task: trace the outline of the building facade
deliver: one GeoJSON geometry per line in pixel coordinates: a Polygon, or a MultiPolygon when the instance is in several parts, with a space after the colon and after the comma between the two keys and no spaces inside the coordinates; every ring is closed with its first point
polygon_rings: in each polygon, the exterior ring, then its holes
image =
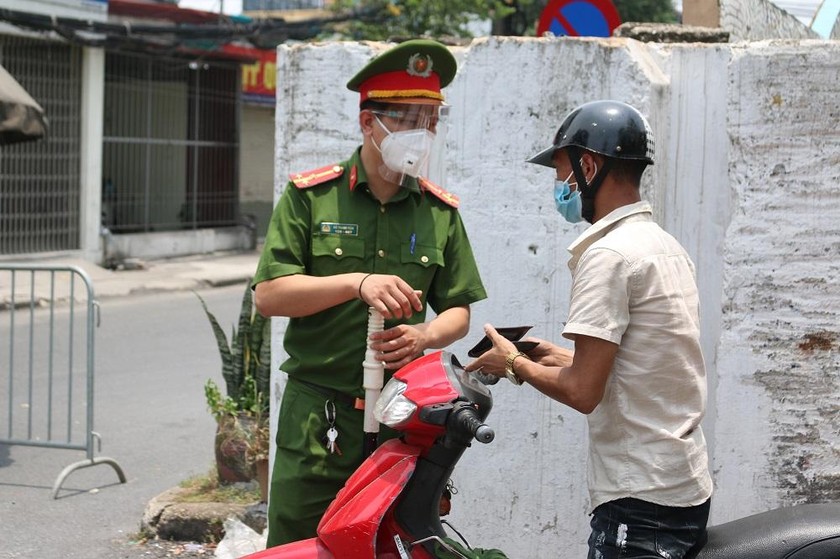
{"type": "Polygon", "coordinates": [[[252,247],[255,241],[253,221],[242,216],[239,203],[241,101],[240,96],[241,65],[254,59],[246,52],[229,49],[223,41],[198,41],[176,35],[130,38],[131,26],[179,24],[187,26],[218,22],[218,14],[179,9],[175,4],[133,0],[0,1],[0,7],[9,10],[0,26],[0,62],[44,108],[50,125],[45,139],[8,147],[0,153],[0,258],[42,257],[57,254],[73,254],[98,263],[116,265],[128,258],[157,258],[252,247]]]}

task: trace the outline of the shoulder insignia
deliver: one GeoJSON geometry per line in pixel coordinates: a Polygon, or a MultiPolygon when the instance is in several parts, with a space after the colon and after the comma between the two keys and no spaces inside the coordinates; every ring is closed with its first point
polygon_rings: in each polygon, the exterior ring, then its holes
{"type": "Polygon", "coordinates": [[[339,177],[343,174],[344,170],[342,166],[337,165],[330,165],[320,168],[302,173],[294,173],[289,175],[290,180],[297,188],[302,189],[317,185],[339,177]]]}
{"type": "Polygon", "coordinates": [[[423,191],[428,191],[448,205],[456,209],[459,207],[460,201],[457,196],[445,190],[441,187],[422,177],[418,177],[418,183],[423,191]]]}

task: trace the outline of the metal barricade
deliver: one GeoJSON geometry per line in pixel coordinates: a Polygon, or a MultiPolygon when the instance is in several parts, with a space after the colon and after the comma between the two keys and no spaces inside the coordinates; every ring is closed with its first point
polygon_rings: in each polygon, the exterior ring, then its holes
{"type": "Polygon", "coordinates": [[[56,498],[66,478],[75,470],[102,464],[110,465],[116,472],[121,483],[127,481],[122,469],[111,457],[94,457],[94,440],[101,447],[101,436],[93,430],[94,408],[94,336],[98,321],[98,304],[95,299],[91,280],[85,271],[75,266],[24,265],[0,263],[0,444],[82,450],[86,452],[86,459],[69,465],[60,472],[53,486],[52,497],[56,498]]]}

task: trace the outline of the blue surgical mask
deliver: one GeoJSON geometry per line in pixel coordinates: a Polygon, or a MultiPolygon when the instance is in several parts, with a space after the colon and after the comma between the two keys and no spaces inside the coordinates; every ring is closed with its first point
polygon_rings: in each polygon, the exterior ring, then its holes
{"type": "Polygon", "coordinates": [[[583,220],[582,215],[582,201],[578,190],[571,192],[569,180],[570,176],[565,180],[555,180],[554,191],[554,198],[557,211],[561,214],[566,221],[570,223],[577,223],[583,220]]]}

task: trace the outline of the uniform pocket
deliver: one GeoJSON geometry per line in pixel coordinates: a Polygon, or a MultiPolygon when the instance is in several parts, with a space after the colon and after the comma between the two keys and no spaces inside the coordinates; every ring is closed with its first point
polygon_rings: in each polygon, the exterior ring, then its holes
{"type": "Polygon", "coordinates": [[[321,276],[360,271],[364,256],[364,239],[355,237],[334,236],[317,236],[312,238],[312,273],[317,276],[321,276]]]}
{"type": "Polygon", "coordinates": [[[400,258],[403,272],[403,278],[415,289],[421,290],[427,295],[433,278],[438,268],[445,266],[442,250],[435,246],[418,244],[412,245],[409,241],[401,244],[400,258]]]}

